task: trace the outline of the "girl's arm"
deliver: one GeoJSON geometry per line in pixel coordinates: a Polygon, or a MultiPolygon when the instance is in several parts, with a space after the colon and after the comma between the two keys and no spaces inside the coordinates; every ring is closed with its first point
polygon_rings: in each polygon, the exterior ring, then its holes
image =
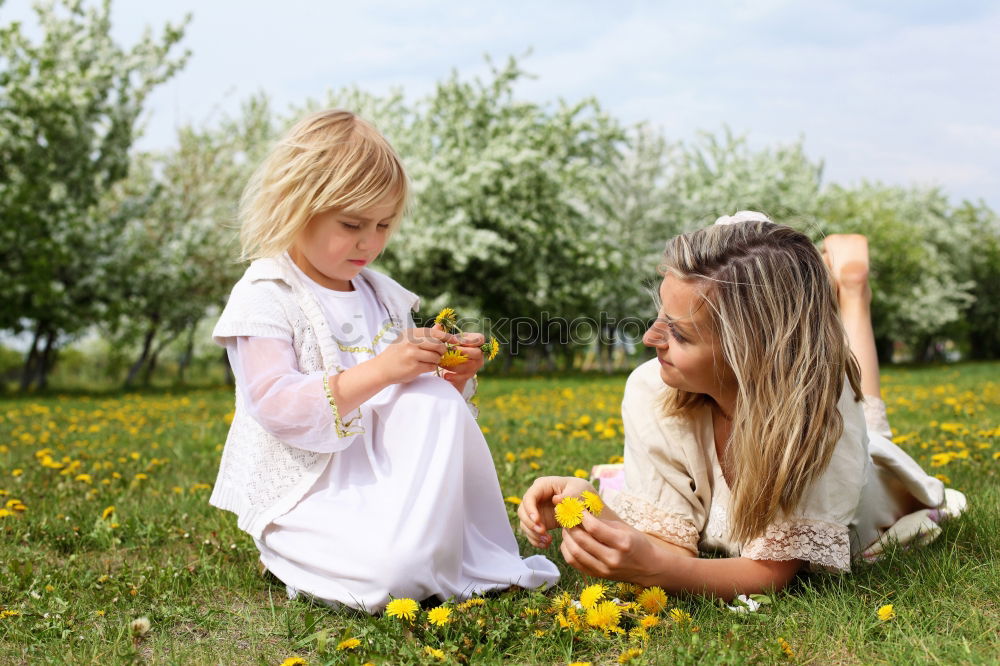
{"type": "Polygon", "coordinates": [[[567,562],[585,574],[649,586],[656,585],[671,593],[684,592],[717,596],[728,600],[740,594],[751,594],[781,589],[791,580],[804,563],[800,560],[778,561],[735,558],[700,559],[689,551],[636,530],[622,521],[608,508],[598,519],[585,511],[582,526],[563,531],[562,553],[567,562]]]}
{"type": "Polygon", "coordinates": [[[251,415],[267,431],[292,446],[315,451],[341,450],[351,439],[344,438],[343,446],[331,448],[331,432],[335,432],[334,413],[327,394],[327,387],[340,416],[344,417],[387,386],[396,383],[405,383],[435,368],[445,348],[445,341],[450,342],[453,336],[428,329],[412,329],[405,332],[376,357],[338,374],[327,377],[325,373],[304,373],[300,371],[291,341],[278,338],[244,337],[231,338],[227,347],[237,386],[251,415]]]}

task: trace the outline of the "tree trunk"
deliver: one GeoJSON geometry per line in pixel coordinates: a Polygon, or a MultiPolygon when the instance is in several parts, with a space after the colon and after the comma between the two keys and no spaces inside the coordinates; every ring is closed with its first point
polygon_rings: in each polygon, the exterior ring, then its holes
{"type": "Polygon", "coordinates": [[[125,388],[131,388],[136,377],[140,371],[147,362],[149,358],[152,345],[159,324],[154,320],[151,324],[144,337],[143,348],[138,358],[130,368],[124,383],[125,388]]]}
{"type": "Polygon", "coordinates": [[[193,358],[193,349],[196,330],[199,320],[196,319],[188,328],[188,335],[184,353],[181,358],[178,368],[177,383],[184,385],[186,371],[190,364],[193,358]]]}
{"type": "Polygon", "coordinates": [[[31,346],[26,357],[22,372],[20,387],[21,392],[27,391],[32,382],[38,355],[38,344],[42,334],[41,329],[42,325],[39,323],[35,330],[31,346]]]}
{"type": "Polygon", "coordinates": [[[40,389],[44,389],[48,388],[48,380],[49,374],[54,367],[56,362],[57,356],[56,342],[57,336],[56,332],[51,331],[46,334],[45,346],[41,355],[38,367],[38,385],[40,389]]]}

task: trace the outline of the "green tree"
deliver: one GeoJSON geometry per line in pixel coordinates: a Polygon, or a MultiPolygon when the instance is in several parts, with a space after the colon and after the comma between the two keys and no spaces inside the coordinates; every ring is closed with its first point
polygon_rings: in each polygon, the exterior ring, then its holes
{"type": "Polygon", "coordinates": [[[110,0],[90,8],[80,1],[40,2],[34,9],[43,34],[38,44],[31,41],[18,22],[0,28],[0,216],[5,221],[0,236],[0,286],[6,295],[0,313],[0,329],[15,332],[30,331],[32,341],[25,362],[21,386],[44,386],[59,346],[96,322],[108,319],[121,297],[109,290],[109,276],[118,270],[117,251],[121,230],[135,211],[102,209],[101,201],[128,172],[138,120],[149,93],[184,65],[187,54],[170,55],[183,35],[183,25],[167,25],[158,38],[148,33],[131,49],[121,48],[111,37],[110,0]]]}

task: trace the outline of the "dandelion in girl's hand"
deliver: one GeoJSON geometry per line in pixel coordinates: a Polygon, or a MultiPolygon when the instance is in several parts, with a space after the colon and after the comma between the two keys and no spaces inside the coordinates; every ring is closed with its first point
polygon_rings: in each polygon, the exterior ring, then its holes
{"type": "Polygon", "coordinates": [[[452,610],[447,607],[441,606],[430,610],[427,614],[429,622],[437,626],[443,626],[451,621],[450,617],[452,610]]]}
{"type": "Polygon", "coordinates": [[[583,502],[588,511],[595,516],[599,516],[603,510],[604,504],[600,496],[593,492],[589,491],[583,491],[582,496],[583,502]]]}
{"type": "Polygon", "coordinates": [[[451,333],[459,332],[457,325],[457,314],[455,310],[451,308],[445,307],[439,312],[434,321],[435,325],[441,326],[446,332],[451,333]]]}
{"type": "Polygon", "coordinates": [[[598,583],[587,587],[580,593],[580,604],[587,609],[593,608],[605,595],[606,591],[603,584],[598,583]]]}
{"type": "Polygon", "coordinates": [[[411,621],[415,619],[417,611],[420,607],[414,599],[403,598],[401,599],[394,599],[387,604],[386,609],[386,614],[391,617],[402,618],[411,621]]]}
{"type": "Polygon", "coordinates": [[[557,521],[562,527],[571,528],[581,524],[584,505],[582,501],[575,497],[565,497],[555,506],[555,517],[557,521]]]}
{"type": "Polygon", "coordinates": [[[462,352],[457,349],[453,348],[447,350],[440,360],[439,362],[439,366],[445,368],[455,367],[464,363],[470,359],[462,352]]]}
{"type": "Polygon", "coordinates": [[[877,611],[877,615],[879,620],[883,622],[890,621],[896,617],[892,604],[888,604],[880,607],[877,611]]]}
{"type": "Polygon", "coordinates": [[[499,343],[495,338],[491,336],[488,342],[484,343],[480,348],[485,356],[486,360],[491,361],[496,357],[499,351],[499,343]]]}
{"type": "Polygon", "coordinates": [[[645,590],[639,594],[637,601],[642,608],[649,614],[654,615],[662,611],[667,605],[667,597],[664,591],[658,586],[654,586],[645,590]]]}

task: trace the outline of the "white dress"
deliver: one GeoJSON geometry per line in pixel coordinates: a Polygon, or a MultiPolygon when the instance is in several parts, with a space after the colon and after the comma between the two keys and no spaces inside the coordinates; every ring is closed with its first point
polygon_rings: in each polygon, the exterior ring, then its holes
{"type": "MultiPolygon", "coordinates": [[[[291,598],[302,592],[326,603],[377,612],[392,598],[460,598],[513,585],[530,588],[557,583],[560,574],[553,563],[538,555],[522,559],[507,514],[488,445],[461,395],[446,380],[427,374],[407,384],[389,386],[364,403],[370,413],[363,436],[335,454],[317,481],[292,510],[271,522],[256,541],[263,565],[287,585],[291,598]]],[[[255,419],[289,445],[323,451],[325,441],[337,438],[329,426],[329,407],[313,376],[298,373],[290,341],[267,338],[235,338],[228,348],[238,385],[255,419]],[[308,413],[326,409],[314,423],[308,413]]],[[[321,287],[300,272],[299,277],[314,291],[339,345],[339,364],[346,369],[371,358],[395,337],[381,326],[387,314],[364,280],[354,279],[354,292],[338,292],[321,287]]]]}

